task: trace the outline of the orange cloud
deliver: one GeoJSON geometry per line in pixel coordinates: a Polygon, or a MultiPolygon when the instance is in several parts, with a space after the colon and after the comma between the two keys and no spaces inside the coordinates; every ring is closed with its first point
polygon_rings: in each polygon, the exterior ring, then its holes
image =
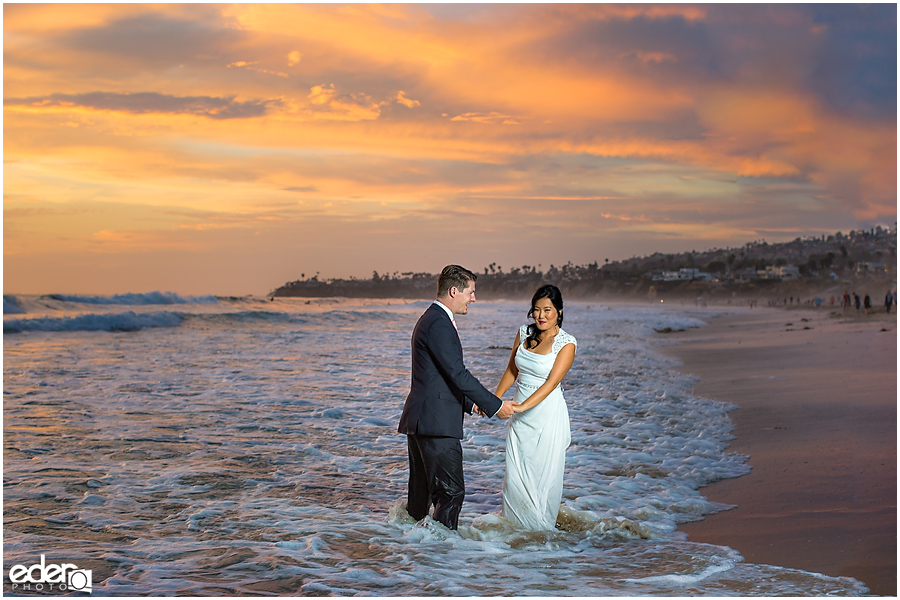
{"type": "MultiPolygon", "coordinates": [[[[843,104],[800,76],[833,53],[841,22],[821,29],[808,6],[645,5],[110,5],[4,5],[4,132],[5,252],[22,258],[45,248],[159,251],[201,238],[213,248],[227,236],[279,230],[282,241],[314,222],[334,238],[345,224],[387,224],[408,235],[458,214],[469,220],[473,237],[489,230],[499,249],[515,244],[510,232],[545,225],[585,242],[599,230],[646,234],[648,239],[718,239],[752,235],[765,224],[758,207],[765,206],[769,231],[795,232],[797,220],[816,230],[858,220],[896,218],[896,114],[879,117],[854,109],[871,98],[843,104]],[[151,216],[158,221],[151,229],[132,225],[151,216]],[[34,198],[29,214],[15,198],[34,198]],[[65,213],[64,204],[90,212],[65,213]]],[[[891,78],[872,67],[866,76],[891,78]]]]}
{"type": "Polygon", "coordinates": [[[400,90],[396,97],[396,101],[400,104],[409,108],[415,108],[421,106],[421,101],[411,99],[407,97],[404,91],[400,90]]]}
{"type": "Polygon", "coordinates": [[[519,120],[514,117],[495,112],[486,113],[477,113],[472,112],[453,116],[450,121],[463,122],[467,121],[485,124],[492,124],[515,125],[519,125],[519,120]]]}
{"type": "Polygon", "coordinates": [[[649,63],[660,64],[668,62],[677,62],[678,58],[674,54],[666,52],[654,52],[632,51],[631,52],[623,53],[618,56],[619,59],[634,58],[644,63],[649,63]]]}

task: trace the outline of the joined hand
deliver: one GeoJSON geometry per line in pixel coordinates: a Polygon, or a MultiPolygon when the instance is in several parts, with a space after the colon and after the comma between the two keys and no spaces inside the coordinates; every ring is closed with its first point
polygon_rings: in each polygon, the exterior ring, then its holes
{"type": "MultiPolygon", "coordinates": [[[[513,401],[504,401],[499,411],[494,415],[502,419],[508,418],[515,412],[520,412],[515,410],[520,405],[513,401]]],[[[489,417],[478,405],[473,405],[473,412],[478,415],[484,417],[489,417]]]]}
{"type": "Polygon", "coordinates": [[[514,412],[514,408],[518,406],[518,403],[511,401],[504,401],[500,409],[495,416],[496,416],[502,419],[506,419],[510,417],[514,412]]]}

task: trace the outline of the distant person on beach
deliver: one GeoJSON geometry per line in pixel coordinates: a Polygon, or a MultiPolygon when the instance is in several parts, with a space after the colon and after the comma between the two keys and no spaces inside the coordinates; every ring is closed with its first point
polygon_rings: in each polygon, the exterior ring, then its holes
{"type": "Polygon", "coordinates": [[[893,302],[893,295],[891,291],[888,291],[885,298],[885,303],[884,303],[886,310],[887,314],[891,312],[891,310],[893,302]]]}
{"type": "Polygon", "coordinates": [[[528,315],[531,323],[521,326],[515,338],[507,367],[494,392],[499,398],[515,384],[515,405],[508,425],[506,451],[506,472],[503,491],[503,517],[515,525],[530,530],[551,530],[555,528],[562,496],[565,454],[571,440],[569,418],[561,383],[574,361],[577,340],[561,328],[563,321],[563,300],[559,288],[545,284],[534,293],[528,315]]]}
{"type": "Polygon", "coordinates": [[[479,408],[479,414],[507,418],[512,414],[514,402],[503,402],[483,386],[464,366],[462,348],[455,321],[455,315],[465,315],[469,304],[475,302],[475,274],[459,265],[449,265],[443,269],[438,279],[437,298],[418,320],[412,335],[411,387],[402,412],[398,431],[407,435],[409,464],[408,513],[418,521],[424,519],[433,503],[435,519],[450,529],[457,529],[459,515],[465,495],[461,440],[463,436],[463,413],[472,414],[474,405],[479,408]]]}
{"type": "Polygon", "coordinates": [[[857,313],[859,313],[861,305],[861,302],[860,298],[857,293],[853,293],[854,302],[857,313]]]}
{"type": "Polygon", "coordinates": [[[867,292],[864,297],[864,303],[863,303],[865,311],[865,314],[869,314],[870,309],[872,308],[870,296],[867,292]]]}

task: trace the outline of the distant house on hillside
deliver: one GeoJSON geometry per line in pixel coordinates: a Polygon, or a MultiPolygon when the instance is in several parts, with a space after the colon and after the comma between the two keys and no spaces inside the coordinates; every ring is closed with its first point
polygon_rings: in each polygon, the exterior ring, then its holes
{"type": "Polygon", "coordinates": [[[864,273],[868,272],[870,273],[874,272],[885,271],[885,263],[881,262],[861,262],[856,264],[856,269],[857,273],[864,273]]]}
{"type": "Polygon", "coordinates": [[[706,281],[714,279],[711,274],[703,272],[696,268],[682,268],[677,271],[662,271],[651,274],[652,281],[684,281],[701,280],[706,281]]]}
{"type": "Polygon", "coordinates": [[[760,279],[774,279],[784,281],[788,281],[798,279],[800,276],[799,268],[793,265],[776,266],[768,266],[763,270],[757,270],[757,277],[760,279]]]}

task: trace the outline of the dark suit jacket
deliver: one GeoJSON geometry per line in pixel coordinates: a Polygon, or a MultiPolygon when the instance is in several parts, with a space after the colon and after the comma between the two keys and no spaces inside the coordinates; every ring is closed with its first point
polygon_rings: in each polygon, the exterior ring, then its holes
{"type": "Polygon", "coordinates": [[[419,319],[412,335],[412,367],[411,388],[402,413],[399,425],[399,433],[433,436],[463,438],[463,412],[472,413],[473,403],[478,405],[487,415],[494,415],[501,407],[503,402],[482,385],[464,366],[462,348],[457,332],[446,312],[439,306],[432,304],[419,319]]]}

